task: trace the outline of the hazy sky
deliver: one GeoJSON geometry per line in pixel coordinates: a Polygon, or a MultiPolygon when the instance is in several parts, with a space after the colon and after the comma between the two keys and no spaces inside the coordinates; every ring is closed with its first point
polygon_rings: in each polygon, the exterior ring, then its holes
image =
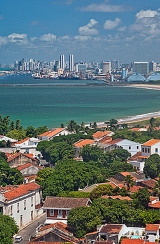
{"type": "Polygon", "coordinates": [[[73,53],[75,62],[81,61],[85,61],[89,62],[93,61],[97,62],[111,60],[118,60],[123,63],[129,63],[135,61],[149,61],[153,60],[160,63],[160,0],[66,0],[1,0],[0,5],[0,63],[5,64],[13,63],[16,60],[33,58],[34,59],[48,61],[59,60],[60,54],[64,54],[66,62],[68,59],[68,55],[73,53]]]}

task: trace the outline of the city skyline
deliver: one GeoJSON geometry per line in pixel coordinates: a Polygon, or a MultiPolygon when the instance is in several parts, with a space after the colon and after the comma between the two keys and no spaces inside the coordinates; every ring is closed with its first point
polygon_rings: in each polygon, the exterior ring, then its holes
{"type": "Polygon", "coordinates": [[[12,63],[16,60],[31,58],[39,60],[46,60],[48,61],[59,60],[59,55],[63,54],[67,57],[73,53],[76,62],[80,61],[89,62],[93,61],[97,62],[109,60],[121,60],[122,63],[129,63],[135,61],[159,61],[160,52],[158,48],[160,35],[160,10],[158,1],[154,0],[139,1],[135,0],[134,2],[125,0],[84,0],[80,1],[74,0],[46,0],[45,3],[41,0],[27,1],[28,2],[6,0],[1,3],[0,16],[0,63],[12,63]]]}

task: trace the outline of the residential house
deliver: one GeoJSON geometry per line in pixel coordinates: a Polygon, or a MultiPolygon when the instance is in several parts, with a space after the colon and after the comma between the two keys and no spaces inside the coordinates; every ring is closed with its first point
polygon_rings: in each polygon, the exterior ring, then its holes
{"type": "Polygon", "coordinates": [[[146,224],[145,231],[145,236],[147,241],[151,242],[155,242],[156,240],[158,241],[160,237],[160,224],[146,224]]]}
{"type": "Polygon", "coordinates": [[[160,155],[160,140],[156,139],[152,139],[148,141],[143,144],[142,143],[141,153],[142,151],[142,156],[146,156],[148,157],[153,154],[157,154],[160,155]]]}
{"type": "Polygon", "coordinates": [[[43,133],[39,135],[38,134],[38,139],[41,140],[45,140],[49,141],[47,140],[52,140],[53,138],[57,136],[66,135],[70,134],[71,133],[67,130],[65,129],[67,128],[57,128],[52,130],[51,130],[43,133]]]}
{"type": "Polygon", "coordinates": [[[41,207],[42,196],[41,187],[36,183],[27,183],[29,184],[24,184],[16,186],[12,186],[2,187],[0,189],[0,212],[11,217],[13,217],[20,229],[24,227],[38,216],[42,214],[43,212],[42,208],[41,207]]]}
{"type": "MultiPolygon", "coordinates": [[[[133,239],[127,238],[123,238],[121,242],[121,244],[145,244],[145,241],[142,239],[133,239]]],[[[154,242],[150,243],[148,244],[154,244],[152,243],[154,242]]],[[[153,243],[155,244],[155,242],[153,243]]]]}
{"type": "Polygon", "coordinates": [[[79,142],[74,143],[74,149],[75,153],[74,157],[76,158],[80,158],[80,152],[83,147],[87,145],[93,145],[94,141],[95,140],[89,139],[82,139],[78,141],[79,142]]]}
{"type": "Polygon", "coordinates": [[[152,191],[156,185],[157,183],[157,181],[153,179],[146,179],[144,180],[139,182],[138,184],[143,187],[146,187],[147,189],[152,191]]]}
{"type": "Polygon", "coordinates": [[[58,222],[60,221],[64,223],[67,223],[67,217],[71,209],[74,208],[82,206],[89,206],[90,202],[91,203],[90,199],[86,198],[73,198],[61,197],[57,197],[47,196],[44,203],[43,208],[45,212],[46,210],[47,215],[46,219],[45,224],[49,224],[58,222]]]}
{"type": "Polygon", "coordinates": [[[30,163],[26,163],[26,164],[18,166],[19,167],[16,167],[22,174],[25,180],[25,182],[28,182],[31,175],[32,176],[37,175],[37,174],[39,170],[45,168],[42,166],[38,166],[30,163]]]}
{"type": "Polygon", "coordinates": [[[72,232],[69,231],[67,225],[61,222],[57,222],[57,223],[46,225],[39,228],[37,228],[36,235],[35,237],[31,238],[31,242],[28,243],[36,243],[38,242],[43,243],[43,241],[47,241],[44,243],[60,243],[64,242],[69,243],[78,243],[80,242],[79,239],[78,239],[74,237],[72,232]]]}
{"type": "Polygon", "coordinates": [[[34,165],[39,165],[40,161],[31,154],[23,153],[23,154],[20,152],[16,153],[6,153],[7,159],[7,161],[10,167],[17,167],[21,165],[23,165],[27,163],[30,163],[34,165]]]}
{"type": "Polygon", "coordinates": [[[139,173],[143,173],[143,171],[146,159],[149,157],[147,156],[142,156],[142,152],[137,152],[137,153],[130,157],[127,161],[129,164],[133,164],[132,165],[137,172],[139,173]]]}
{"type": "Polygon", "coordinates": [[[160,201],[159,197],[156,197],[150,196],[150,200],[149,205],[148,203],[149,208],[157,210],[160,210],[160,201]]]}
{"type": "Polygon", "coordinates": [[[125,236],[128,230],[127,226],[124,224],[105,224],[100,227],[98,235],[98,239],[101,241],[102,240],[107,240],[112,241],[116,244],[118,244],[121,238],[121,237],[125,236]]]}
{"type": "Polygon", "coordinates": [[[0,141],[6,141],[4,142],[10,141],[10,143],[13,143],[18,141],[16,140],[11,138],[3,135],[0,135],[0,141]]]}
{"type": "Polygon", "coordinates": [[[99,141],[107,137],[111,137],[114,133],[115,132],[104,130],[106,131],[98,131],[93,134],[93,138],[95,141],[99,141]]]}
{"type": "Polygon", "coordinates": [[[37,146],[40,141],[39,139],[35,138],[26,138],[20,141],[18,141],[14,143],[12,143],[12,148],[14,148],[14,151],[24,153],[33,154],[35,158],[36,156],[38,159],[41,155],[41,153],[40,152],[36,150],[37,146]]]}
{"type": "Polygon", "coordinates": [[[136,153],[140,151],[141,151],[141,145],[140,143],[131,141],[127,139],[124,139],[120,141],[115,144],[120,148],[122,148],[128,151],[131,155],[132,156],[136,153]]]}

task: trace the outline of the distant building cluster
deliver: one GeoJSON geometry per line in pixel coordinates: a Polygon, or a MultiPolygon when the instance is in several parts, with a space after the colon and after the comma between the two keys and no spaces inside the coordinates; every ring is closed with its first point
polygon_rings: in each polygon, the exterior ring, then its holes
{"type": "Polygon", "coordinates": [[[11,69],[17,72],[31,72],[34,78],[58,78],[62,79],[65,78],[72,79],[70,78],[77,79],[92,79],[103,80],[113,82],[126,81],[130,82],[135,81],[141,81],[160,80],[160,64],[153,61],[149,62],[133,62],[130,64],[122,64],[117,60],[105,61],[101,61],[100,63],[92,61],[91,63],[83,62],[74,62],[74,54],[70,54],[66,61],[64,53],[59,58],[59,60],[54,60],[51,62],[44,61],[40,61],[32,59],[27,60],[23,58],[23,59],[19,61],[15,61],[13,65],[0,65],[1,70],[7,69],[11,69]]]}

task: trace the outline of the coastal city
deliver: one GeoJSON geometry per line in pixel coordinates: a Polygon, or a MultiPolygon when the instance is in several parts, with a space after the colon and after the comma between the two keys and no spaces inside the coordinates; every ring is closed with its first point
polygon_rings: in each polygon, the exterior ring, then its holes
{"type": "Polygon", "coordinates": [[[66,62],[65,55],[60,55],[59,60],[55,60],[52,62],[39,61],[32,59],[27,60],[23,58],[23,59],[19,61],[15,61],[13,65],[0,65],[0,76],[3,76],[7,74],[24,73],[31,73],[34,79],[49,79],[72,80],[79,80],[83,79],[83,80],[87,79],[92,80],[102,80],[108,82],[141,82],[156,81],[160,80],[160,64],[153,61],[141,62],[133,62],[129,64],[123,64],[119,62],[121,61],[116,60],[97,62],[92,61],[91,63],[83,62],[74,63],[74,55],[69,55],[66,62]]]}
{"type": "Polygon", "coordinates": [[[156,244],[160,244],[160,50],[159,46],[160,38],[160,3],[156,0],[135,1],[121,0],[50,0],[18,1],[6,0],[1,2],[0,9],[0,170],[0,244],[156,244]]]}

